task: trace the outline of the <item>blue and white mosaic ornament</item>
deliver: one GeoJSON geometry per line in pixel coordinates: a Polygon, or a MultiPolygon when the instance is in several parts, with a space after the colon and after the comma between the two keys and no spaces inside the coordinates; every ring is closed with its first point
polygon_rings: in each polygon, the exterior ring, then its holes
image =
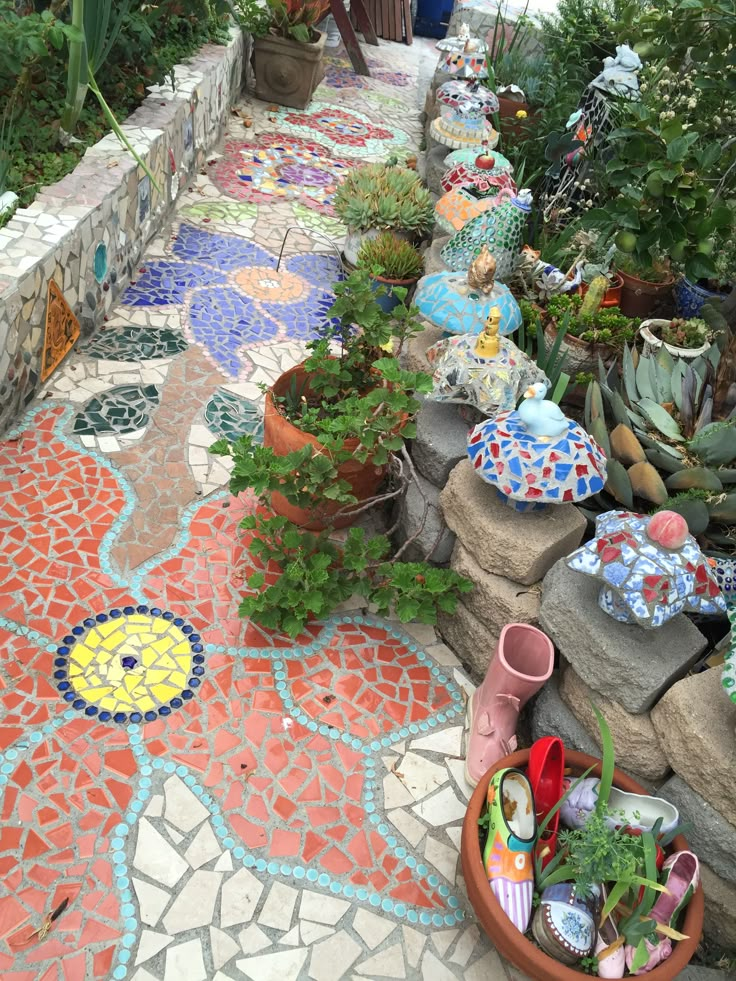
{"type": "Polygon", "coordinates": [[[665,510],[649,517],[625,511],[610,511],[597,517],[595,538],[569,556],[565,562],[572,569],[600,580],[599,606],[609,615],[620,622],[637,624],[646,628],[657,628],[682,612],[713,614],[725,611],[726,604],[710,566],[681,516],[665,510]],[[671,534],[671,527],[679,518],[685,526],[675,539],[671,534]],[[665,538],[661,530],[668,521],[670,525],[665,538]]]}
{"type": "Polygon", "coordinates": [[[598,444],[573,421],[568,419],[564,431],[556,437],[539,436],[530,431],[518,411],[501,412],[496,418],[479,424],[471,433],[468,445],[468,455],[479,476],[494,487],[502,500],[517,511],[540,510],[551,504],[571,503],[582,500],[602,490],[606,477],[606,458],[598,444]]]}
{"type": "Polygon", "coordinates": [[[469,285],[466,273],[444,272],[423,277],[417,286],[414,301],[423,317],[450,334],[479,334],[483,329],[493,307],[498,307],[501,314],[500,335],[509,335],[521,326],[522,316],[519,306],[508,287],[496,281],[491,291],[486,293],[469,285]]]}

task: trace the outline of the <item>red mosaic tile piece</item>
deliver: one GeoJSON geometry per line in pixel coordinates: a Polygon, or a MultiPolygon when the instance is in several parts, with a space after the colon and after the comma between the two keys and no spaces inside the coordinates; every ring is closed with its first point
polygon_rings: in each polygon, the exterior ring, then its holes
{"type": "Polygon", "coordinates": [[[77,451],[59,439],[54,432],[63,408],[43,408],[19,437],[0,443],[0,497],[4,502],[0,517],[0,615],[57,640],[71,624],[80,622],[91,612],[102,612],[113,606],[134,602],[102,569],[98,553],[100,543],[122,511],[126,499],[113,472],[81,451],[77,451]]]}
{"type": "Polygon", "coordinates": [[[93,724],[82,718],[67,723],[29,749],[26,757],[18,760],[0,797],[0,818],[4,831],[0,839],[0,966],[3,978],[59,978],[63,981],[106,980],[117,941],[122,934],[118,900],[112,889],[112,867],[107,855],[111,830],[118,824],[134,792],[130,782],[120,781],[120,771],[135,773],[135,761],[124,731],[93,724]],[[44,939],[32,933],[40,927],[45,916],[66,900],[69,904],[44,939]],[[71,817],[83,833],[75,832],[71,817]],[[20,970],[34,965],[30,973],[20,970]]]}
{"type": "Polygon", "coordinates": [[[65,708],[58,691],[52,684],[54,655],[38,647],[26,639],[12,634],[0,627],[0,752],[22,737],[29,728],[47,723],[65,708]],[[7,685],[2,683],[3,674],[7,681],[7,685]]]}

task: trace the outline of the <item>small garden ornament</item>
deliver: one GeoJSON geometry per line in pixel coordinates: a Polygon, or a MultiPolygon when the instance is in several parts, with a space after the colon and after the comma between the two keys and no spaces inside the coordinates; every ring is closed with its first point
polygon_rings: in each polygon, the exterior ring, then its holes
{"type": "Polygon", "coordinates": [[[599,607],[619,622],[650,628],[660,627],[681,612],[713,614],[726,611],[726,604],[710,565],[689,533],[687,523],[680,514],[666,510],[647,517],[624,511],[609,511],[597,517],[595,538],[571,554],[566,561],[570,568],[600,580],[599,607]]]}
{"type": "Polygon", "coordinates": [[[499,135],[487,120],[488,116],[498,111],[499,103],[494,93],[477,82],[469,85],[465,82],[453,79],[439,87],[437,91],[437,99],[440,105],[440,116],[432,121],[429,134],[437,142],[452,148],[476,147],[479,149],[485,144],[493,148],[498,141],[499,135]]]}

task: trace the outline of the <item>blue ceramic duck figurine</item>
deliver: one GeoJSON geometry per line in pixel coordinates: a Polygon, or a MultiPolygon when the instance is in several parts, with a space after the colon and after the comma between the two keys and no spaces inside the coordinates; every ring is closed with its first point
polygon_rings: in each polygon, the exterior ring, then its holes
{"type": "Polygon", "coordinates": [[[537,382],[528,388],[524,394],[525,401],[518,408],[518,415],[529,432],[536,436],[545,437],[553,437],[561,435],[568,427],[568,420],[556,403],[545,399],[547,392],[547,385],[543,382],[537,382]]]}

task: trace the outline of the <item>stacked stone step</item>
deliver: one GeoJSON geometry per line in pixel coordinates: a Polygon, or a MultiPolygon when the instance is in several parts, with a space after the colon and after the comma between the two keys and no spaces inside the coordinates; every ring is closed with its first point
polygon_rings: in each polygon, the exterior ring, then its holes
{"type": "Polygon", "coordinates": [[[687,825],[686,837],[700,859],[706,902],[705,935],[723,947],[736,949],[736,797],[733,786],[736,781],[736,707],[722,692],[719,669],[687,674],[707,648],[706,639],[688,617],[680,615],[655,631],[617,622],[600,610],[597,603],[598,583],[571,570],[560,559],[544,577],[539,624],[552,639],[561,656],[560,679],[547,684],[534,703],[532,722],[533,738],[552,733],[561,736],[568,747],[600,755],[598,727],[592,707],[595,703],[610,727],[619,765],[652,791],[672,802],[687,825]]]}
{"type": "Polygon", "coordinates": [[[584,516],[572,505],[557,506],[549,510],[520,514],[503,503],[492,487],[479,478],[469,460],[465,457],[452,471],[440,498],[444,519],[456,538],[450,566],[473,581],[474,590],[463,597],[454,616],[443,616],[439,625],[443,637],[478,680],[482,678],[493,654],[502,628],[510,622],[539,624],[541,579],[560,557],[567,555],[580,544],[586,525],[584,516]]]}

